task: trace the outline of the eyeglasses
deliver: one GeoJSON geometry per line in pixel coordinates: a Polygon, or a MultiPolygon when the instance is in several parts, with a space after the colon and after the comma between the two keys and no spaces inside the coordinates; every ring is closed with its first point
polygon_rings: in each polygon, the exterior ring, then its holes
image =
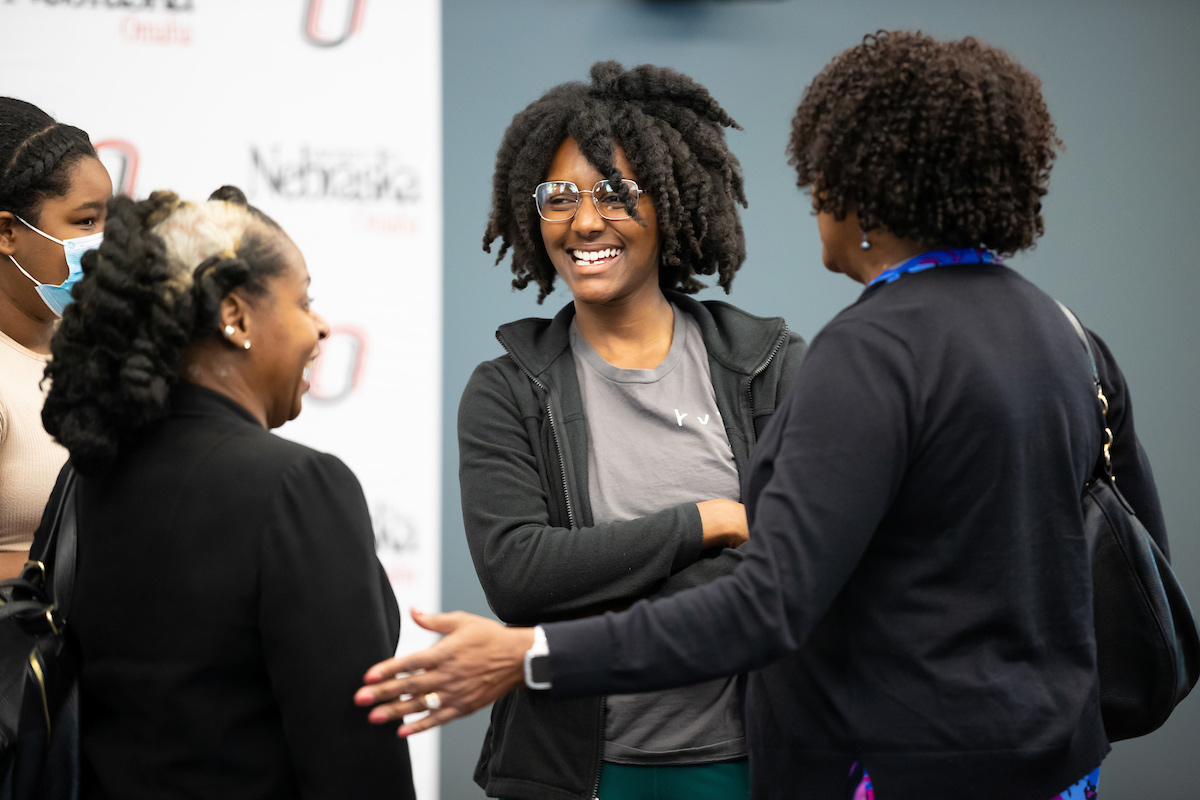
{"type": "MultiPolygon", "coordinates": [[[[582,194],[590,194],[599,215],[608,220],[622,220],[630,217],[630,210],[612,183],[601,180],[589,191],[579,189],[574,183],[566,181],[555,181],[543,182],[537,186],[533,196],[540,218],[552,222],[569,221],[574,217],[582,201],[582,194]]],[[[635,181],[629,179],[621,181],[628,190],[632,209],[636,209],[642,192],[635,181]]]]}

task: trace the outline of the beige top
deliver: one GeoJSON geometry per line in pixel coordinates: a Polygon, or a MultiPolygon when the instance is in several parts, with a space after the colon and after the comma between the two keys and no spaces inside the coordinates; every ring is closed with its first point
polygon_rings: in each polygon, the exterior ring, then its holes
{"type": "Polygon", "coordinates": [[[53,440],[42,426],[41,412],[45,397],[40,385],[49,356],[30,351],[0,331],[0,551],[19,551],[28,549],[58,474],[67,457],[67,451],[53,440]]]}

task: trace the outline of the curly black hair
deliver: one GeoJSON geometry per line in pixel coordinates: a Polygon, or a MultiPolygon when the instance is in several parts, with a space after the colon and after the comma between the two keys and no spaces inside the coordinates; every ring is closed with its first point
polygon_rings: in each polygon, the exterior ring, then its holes
{"type": "MultiPolygon", "coordinates": [[[[617,186],[624,177],[614,164],[614,144],[621,146],[642,188],[652,197],[657,214],[661,252],[660,285],[690,293],[706,288],[695,276],[718,273],[718,284],[727,291],[745,256],[744,238],[736,204],[746,205],[740,164],[727,147],[723,127],[740,128],[703,87],[687,76],[670,69],[645,65],[625,71],[617,61],[598,62],[590,69],[591,83],[573,82],[556,86],[515,116],[505,134],[497,156],[493,182],[492,207],[482,246],[490,253],[492,241],[500,240],[497,265],[511,248],[514,289],[523,289],[533,280],[539,287],[539,304],[553,289],[556,273],[546,253],[532,194],[544,178],[556,152],[566,138],[573,138],[588,161],[617,186]]],[[[619,190],[628,204],[632,202],[623,186],[619,190]]]]}
{"type": "Polygon", "coordinates": [[[44,426],[69,451],[75,467],[86,474],[100,471],[167,413],[169,391],[180,378],[181,361],[190,344],[217,334],[220,301],[235,288],[256,296],[267,292],[266,279],[287,269],[278,237],[284,235],[275,222],[247,203],[244,193],[234,187],[222,187],[205,203],[185,203],[172,192],[156,192],[142,202],[121,196],[110,200],[103,244],[82,257],[83,274],[51,345],[52,358],[45,373],[50,385],[42,414],[44,426]]]}
{"type": "Polygon", "coordinates": [[[70,168],[82,158],[96,158],[97,154],[86,133],[77,127],[59,123],[51,116],[30,103],[10,97],[0,97],[0,210],[9,211],[36,225],[42,204],[47,198],[65,196],[70,188],[68,175],[70,168]]]}
{"type": "Polygon", "coordinates": [[[1040,91],[1040,81],[1003,51],[972,38],[942,42],[920,32],[879,32],[834,58],[806,89],[794,118],[788,151],[801,188],[811,187],[817,209],[841,219],[854,209],[865,231],[882,228],[896,236],[929,245],[957,247],[984,246],[1005,256],[1030,247],[1044,231],[1041,204],[1057,149],[1062,146],[1040,91]]]}

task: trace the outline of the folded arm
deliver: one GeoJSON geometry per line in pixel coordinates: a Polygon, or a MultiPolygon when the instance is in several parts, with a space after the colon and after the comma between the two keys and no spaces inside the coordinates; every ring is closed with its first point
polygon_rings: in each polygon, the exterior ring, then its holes
{"type": "Polygon", "coordinates": [[[479,366],[465,390],[459,413],[460,482],[466,535],[476,570],[490,605],[500,619],[516,624],[575,617],[628,603],[660,588],[673,575],[696,562],[705,544],[705,521],[696,503],[680,504],[634,520],[584,527],[568,528],[551,524],[550,504],[557,501],[559,464],[538,464],[538,443],[531,441],[533,422],[523,418],[498,367],[490,362],[479,366]]]}

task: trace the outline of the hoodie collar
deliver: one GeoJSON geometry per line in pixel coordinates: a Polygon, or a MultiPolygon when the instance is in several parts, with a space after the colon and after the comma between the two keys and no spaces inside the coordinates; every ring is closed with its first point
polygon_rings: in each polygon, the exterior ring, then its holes
{"type": "MultiPolygon", "coordinates": [[[[729,304],[718,301],[700,302],[687,295],[671,290],[663,290],[667,300],[695,319],[700,329],[709,357],[731,370],[749,374],[767,359],[784,331],[784,321],[780,318],[762,318],[751,315],[729,304]]],[[[497,338],[519,365],[535,376],[541,376],[569,347],[569,327],[575,313],[573,302],[565,305],[552,319],[528,318],[503,325],[496,332],[497,338]]]]}

